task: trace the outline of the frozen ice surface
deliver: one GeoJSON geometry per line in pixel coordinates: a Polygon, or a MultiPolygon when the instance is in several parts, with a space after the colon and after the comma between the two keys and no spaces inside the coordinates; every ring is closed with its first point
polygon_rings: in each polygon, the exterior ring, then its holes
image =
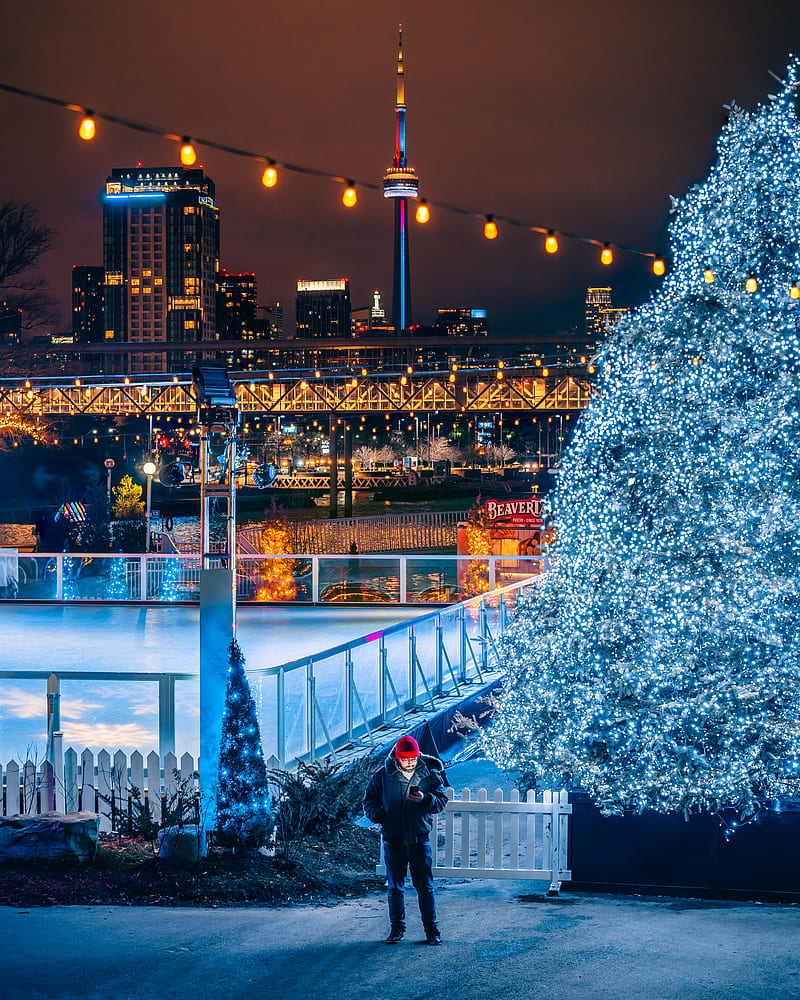
{"type": "MultiPolygon", "coordinates": [[[[0,604],[0,669],[50,671],[199,672],[199,608],[0,604]]],[[[315,653],[417,616],[429,610],[394,607],[356,608],[239,607],[236,631],[249,669],[273,666],[315,653]]],[[[65,746],[144,751],[157,748],[157,685],[143,682],[102,682],[61,680],[61,712],[65,746]]],[[[46,697],[44,680],[0,679],[0,763],[24,757],[29,749],[43,756],[46,743],[46,697]]],[[[176,751],[197,754],[197,681],[176,684],[176,751]]]]}

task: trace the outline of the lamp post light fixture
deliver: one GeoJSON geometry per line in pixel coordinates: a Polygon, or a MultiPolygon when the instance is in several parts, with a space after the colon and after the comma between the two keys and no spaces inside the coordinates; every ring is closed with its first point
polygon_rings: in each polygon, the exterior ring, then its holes
{"type": "Polygon", "coordinates": [[[152,478],[158,469],[153,461],[148,461],[143,464],[142,469],[147,477],[146,500],[146,528],[145,551],[148,554],[150,550],[150,531],[151,509],[151,496],[152,478]]]}

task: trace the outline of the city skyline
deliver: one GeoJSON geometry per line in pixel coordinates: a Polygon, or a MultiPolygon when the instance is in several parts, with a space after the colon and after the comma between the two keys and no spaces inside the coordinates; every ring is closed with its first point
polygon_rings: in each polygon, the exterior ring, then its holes
{"type": "MultiPolygon", "coordinates": [[[[359,0],[346,16],[304,1],[289,9],[237,19],[235,5],[214,34],[202,31],[202,1],[191,19],[145,5],[124,32],[79,8],[55,12],[44,28],[34,14],[15,8],[0,47],[4,81],[85,102],[108,111],[258,149],[268,149],[289,160],[381,182],[385,163],[387,106],[392,97],[396,23],[403,21],[408,62],[414,158],[424,180],[419,195],[662,252],[671,194],[680,196],[714,159],[714,138],[730,100],[748,106],[763,100],[775,85],[768,72],[782,73],[790,48],[800,48],[792,4],[781,1],[673,5],[668,23],[655,11],[621,0],[609,12],[579,1],[558,12],[536,12],[515,1],[491,20],[476,2],[431,10],[419,3],[398,4],[392,17],[359,0]],[[115,71],[131,45],[148,47],[153,73],[138,76],[115,71]],[[259,62],[251,38],[260,37],[259,62]]],[[[275,190],[265,191],[252,164],[199,147],[199,160],[216,182],[225,226],[220,260],[231,272],[256,271],[264,300],[289,302],[298,276],[348,275],[359,306],[376,287],[389,299],[392,271],[392,216],[379,192],[360,191],[357,207],[343,210],[335,185],[282,173],[275,190]]],[[[435,212],[426,227],[413,223],[415,313],[424,320],[445,304],[488,308],[495,329],[550,331],[580,324],[585,287],[612,284],[622,300],[636,305],[656,286],[646,259],[620,255],[610,269],[600,265],[594,248],[562,243],[552,260],[541,248],[541,236],[502,228],[499,240],[484,241],[479,221],[435,212]]],[[[57,245],[42,265],[68,330],[72,266],[100,262],[98,185],[114,166],[127,163],[162,164],[177,156],[177,145],[101,123],[96,141],[83,144],[76,135],[79,116],[2,93],[0,115],[5,135],[14,137],[14,155],[0,162],[0,189],[5,197],[32,201],[57,232],[57,245]]]]}

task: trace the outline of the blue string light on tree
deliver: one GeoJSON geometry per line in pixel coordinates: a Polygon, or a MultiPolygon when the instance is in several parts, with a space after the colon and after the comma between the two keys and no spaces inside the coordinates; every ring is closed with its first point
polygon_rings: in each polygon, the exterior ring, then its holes
{"type": "Polygon", "coordinates": [[[689,812],[735,809],[738,822],[798,788],[800,749],[800,403],[800,129],[797,116],[798,61],[793,60],[778,94],[750,113],[733,106],[718,143],[718,159],[707,179],[674,204],[671,237],[673,267],[658,294],[618,324],[600,353],[597,390],[564,457],[551,504],[557,534],[554,569],[521,608],[504,642],[503,659],[509,669],[502,704],[487,740],[489,752],[501,765],[522,769],[529,779],[584,788],[605,813],[648,809],[689,812]]]}
{"type": "Polygon", "coordinates": [[[230,662],[222,729],[216,802],[217,818],[217,839],[220,844],[239,850],[254,849],[264,844],[273,827],[266,771],[255,705],[244,669],[245,661],[237,640],[232,638],[228,651],[230,662]]]}
{"type": "Polygon", "coordinates": [[[181,582],[183,563],[179,556],[175,556],[163,560],[162,574],[159,589],[159,600],[167,602],[174,602],[182,599],[181,582]]]}

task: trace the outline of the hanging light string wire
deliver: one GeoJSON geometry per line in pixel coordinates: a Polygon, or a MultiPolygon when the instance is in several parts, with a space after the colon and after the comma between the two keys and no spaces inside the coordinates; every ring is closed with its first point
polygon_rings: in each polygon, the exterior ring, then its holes
{"type": "MultiPolygon", "coordinates": [[[[324,179],[338,184],[353,185],[368,190],[383,192],[383,184],[353,179],[352,175],[344,176],[314,168],[292,163],[225,143],[185,133],[167,131],[159,127],[106,112],[94,110],[88,105],[77,104],[5,83],[0,82],[0,91],[34,100],[81,114],[85,118],[104,121],[125,128],[183,144],[187,142],[276,168],[303,175],[324,179]]],[[[660,255],[631,246],[593,238],[551,227],[543,227],[501,214],[480,212],[450,203],[424,198],[424,203],[446,212],[480,220],[490,220],[548,237],[555,236],[605,249],[611,248],[660,262],[660,255]]]]}

